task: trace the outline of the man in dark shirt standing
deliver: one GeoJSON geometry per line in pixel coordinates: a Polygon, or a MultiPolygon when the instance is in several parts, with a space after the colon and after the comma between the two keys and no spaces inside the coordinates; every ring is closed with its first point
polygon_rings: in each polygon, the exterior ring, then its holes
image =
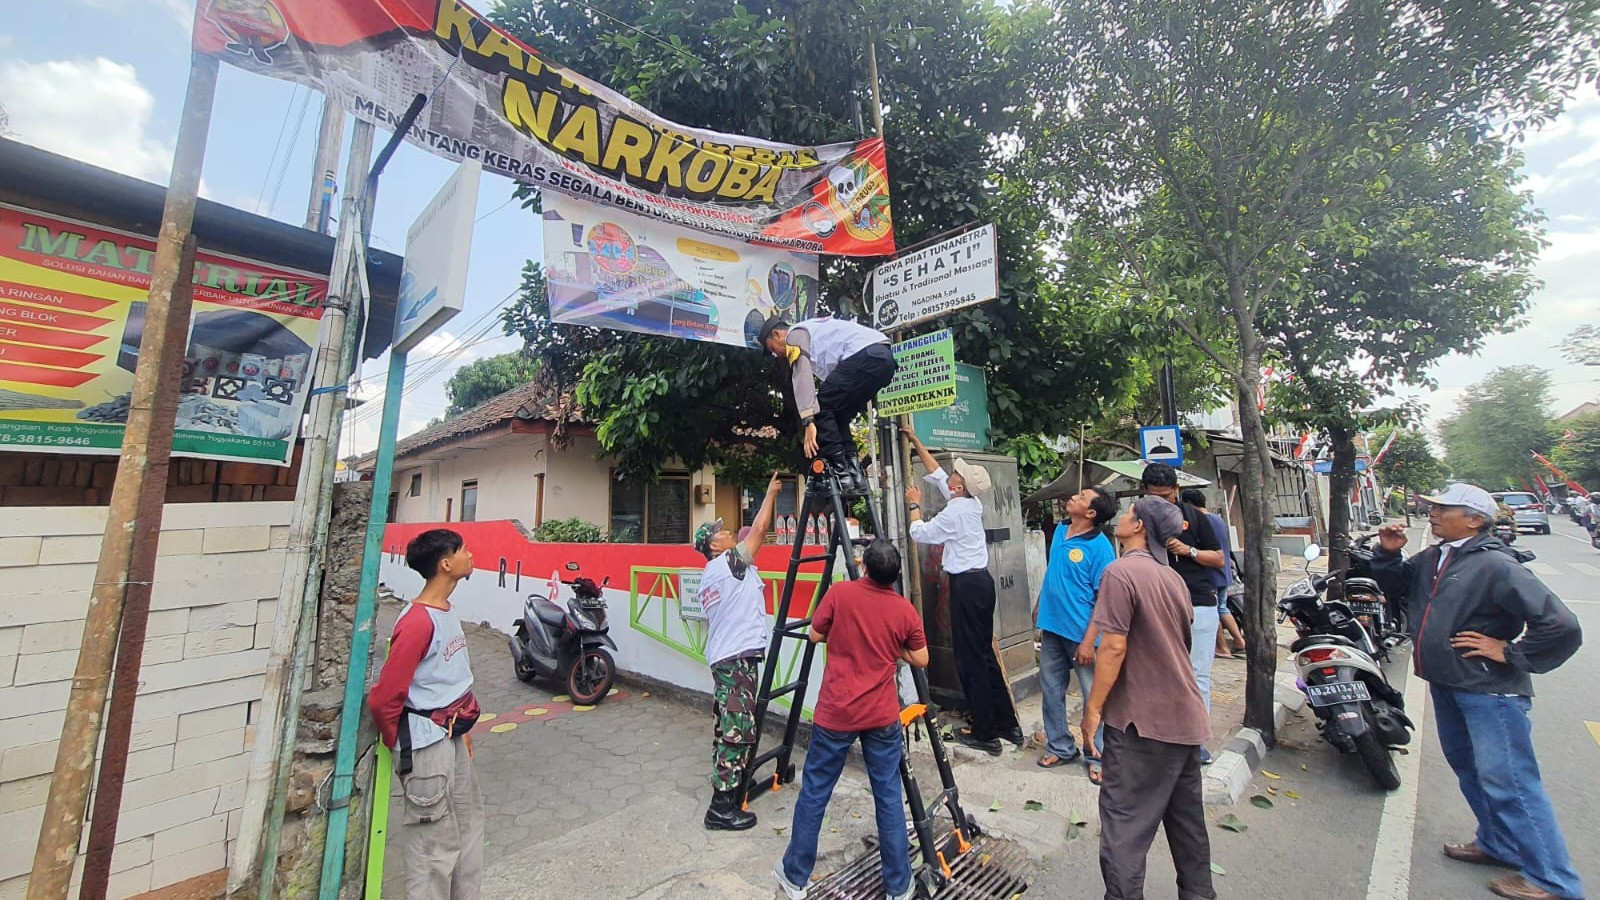
{"type": "Polygon", "coordinates": [[[827,642],[828,656],[817,701],[799,796],[795,803],[790,844],[773,873],[787,898],[803,898],[816,861],[818,838],[828,803],[852,745],[859,739],[874,801],[884,888],[890,900],[910,900],[914,890],[899,768],[904,750],[896,676],[899,661],[921,668],[928,665],[929,654],[921,621],[913,606],[893,589],[902,567],[899,551],[882,539],[874,541],[864,553],[865,578],[832,584],[814,614],[808,638],[814,643],[827,642]]]}
{"type": "MultiPolygon", "coordinates": [[[[1164,463],[1152,463],[1143,471],[1142,482],[1146,495],[1160,498],[1176,505],[1182,517],[1182,532],[1165,540],[1165,545],[1171,556],[1173,569],[1186,584],[1194,610],[1191,638],[1190,655],[1193,676],[1208,711],[1215,643],[1220,624],[1217,590],[1214,585],[1215,571],[1224,569],[1225,559],[1220,542],[1205,514],[1191,505],[1181,501],[1176,469],[1164,463]]],[[[1212,759],[1208,749],[1201,747],[1201,762],[1208,765],[1212,759]]]]}
{"type": "Polygon", "coordinates": [[[1108,900],[1143,898],[1147,855],[1158,826],[1164,826],[1177,874],[1178,900],[1215,900],[1203,803],[1200,752],[1210,733],[1210,721],[1194,681],[1188,677],[1189,630],[1194,611],[1185,582],[1169,568],[1167,544],[1182,532],[1183,518],[1172,504],[1151,496],[1138,501],[1118,520],[1115,535],[1124,549],[1121,557],[1104,571],[1091,625],[1101,633],[1092,690],[1085,704],[1081,733],[1091,736],[1104,721],[1103,779],[1099,800],[1101,827],[1100,862],[1108,900]]]}

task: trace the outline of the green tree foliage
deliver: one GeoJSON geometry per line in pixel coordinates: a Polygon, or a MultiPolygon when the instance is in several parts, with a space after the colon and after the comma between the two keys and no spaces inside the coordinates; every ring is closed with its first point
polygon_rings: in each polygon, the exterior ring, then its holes
{"type": "Polygon", "coordinates": [[[1501,367],[1470,387],[1458,402],[1455,414],[1439,426],[1452,476],[1488,490],[1521,489],[1536,470],[1529,451],[1548,455],[1559,432],[1549,414],[1551,377],[1547,370],[1531,366],[1501,367]]]}
{"type": "Polygon", "coordinates": [[[1583,485],[1590,491],[1600,491],[1600,413],[1592,413],[1557,423],[1559,443],[1549,458],[1566,473],[1569,478],[1583,485]]]}
{"type": "Polygon", "coordinates": [[[1274,356],[1269,324],[1293,319],[1299,303],[1315,294],[1307,282],[1322,256],[1363,253],[1376,242],[1370,218],[1375,190],[1401,162],[1463,144],[1504,162],[1516,133],[1555,114],[1575,86],[1594,77],[1594,2],[1442,5],[1414,0],[1358,0],[1336,4],[1248,0],[1059,0],[1056,30],[1030,95],[1037,112],[1022,134],[1042,188],[1071,221],[1120,254],[1104,278],[1135,283],[1228,372],[1238,395],[1246,449],[1243,480],[1250,673],[1246,693],[1246,722],[1271,738],[1275,651],[1270,624],[1276,584],[1267,558],[1271,530],[1270,453],[1255,399],[1263,362],[1274,356]],[[1227,353],[1207,340],[1204,327],[1220,320],[1234,333],[1227,353]]]}
{"type": "Polygon", "coordinates": [[[571,518],[546,521],[536,528],[533,533],[533,540],[543,542],[586,543],[596,543],[603,542],[605,538],[600,527],[575,517],[571,518]]]}
{"type": "MultiPolygon", "coordinates": [[[[1128,364],[1141,348],[1124,317],[1109,313],[1061,278],[1067,264],[1045,250],[1053,210],[1016,178],[1013,137],[1029,114],[1025,86],[1039,66],[1050,11],[1036,4],[1009,5],[961,0],[736,3],[684,0],[600,3],[594,7],[662,40],[652,40],[570,2],[511,0],[500,7],[499,19],[528,43],[676,121],[789,142],[818,143],[857,139],[873,126],[868,50],[876,38],[896,242],[904,248],[970,222],[997,221],[1002,282],[999,300],[939,322],[955,329],[958,359],[987,369],[996,439],[1032,434],[1054,435],[1134,395],[1139,369],[1128,364]]],[[[782,377],[774,362],[752,350],[547,325],[544,297],[527,293],[509,323],[547,363],[545,377],[572,388],[619,469],[651,476],[664,460],[730,463],[738,453],[797,461],[795,426],[779,390],[782,377]]],[[[826,261],[826,303],[837,313],[860,315],[867,265],[858,261],[826,261]]]]}
{"type": "Polygon", "coordinates": [[[1564,354],[1571,362],[1587,365],[1600,365],[1600,325],[1586,324],[1578,327],[1564,340],[1561,346],[1564,354]]]}
{"type": "Polygon", "coordinates": [[[494,397],[532,381],[540,367],[539,361],[520,351],[477,360],[456,370],[446,383],[446,393],[450,403],[445,414],[446,419],[452,418],[494,397]]]}
{"type": "Polygon", "coordinates": [[[1412,428],[1400,426],[1389,426],[1378,430],[1371,440],[1373,447],[1382,447],[1392,433],[1398,431],[1389,449],[1375,469],[1382,483],[1390,487],[1400,487],[1419,492],[1438,490],[1443,487],[1447,476],[1447,471],[1442,461],[1437,458],[1424,435],[1412,428]]]}

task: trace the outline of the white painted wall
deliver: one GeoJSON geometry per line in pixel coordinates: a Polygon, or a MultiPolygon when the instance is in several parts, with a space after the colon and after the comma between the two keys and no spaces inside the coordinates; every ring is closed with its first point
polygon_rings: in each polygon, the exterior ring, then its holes
{"type": "MultiPolygon", "coordinates": [[[[577,518],[605,529],[609,527],[613,467],[601,455],[600,445],[593,436],[576,435],[565,448],[551,449],[547,436],[497,433],[443,452],[446,458],[418,463],[397,462],[393,489],[399,493],[395,523],[444,522],[446,497],[451,499],[451,521],[460,521],[461,483],[475,478],[478,482],[477,521],[517,519],[530,530],[538,523],[537,475],[545,474],[543,520],[577,518]],[[413,474],[422,474],[419,497],[409,496],[413,474]]],[[[697,504],[691,492],[691,528],[716,518],[715,503],[697,504]]],[[[691,475],[691,486],[715,482],[715,470],[709,464],[691,475]]],[[[738,491],[737,487],[723,485],[718,490],[738,491]]],[[[669,464],[667,470],[682,471],[682,467],[669,464]]]]}
{"type": "MultiPolygon", "coordinates": [[[[253,736],[254,708],[260,698],[293,504],[283,503],[169,504],[165,511],[110,890],[115,900],[224,868],[238,827],[253,736]]],[[[0,899],[23,896],[40,827],[105,523],[106,508],[10,508],[0,520],[0,899]]]]}

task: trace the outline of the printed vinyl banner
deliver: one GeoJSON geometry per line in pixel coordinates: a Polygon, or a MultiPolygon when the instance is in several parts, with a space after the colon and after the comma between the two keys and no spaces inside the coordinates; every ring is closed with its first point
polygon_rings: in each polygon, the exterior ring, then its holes
{"type": "Polygon", "coordinates": [[[554,64],[455,0],[199,0],[194,31],[195,49],[247,70],[317,88],[358,117],[393,130],[418,92],[432,100],[407,136],[411,142],[451,160],[480,159],[486,169],[538,187],[736,239],[766,242],[801,252],[861,256],[888,255],[894,250],[883,139],[811,147],[791,145],[682,126],[661,118],[605,86],[554,64]]]}
{"type": "Polygon", "coordinates": [[[764,320],[775,313],[796,321],[813,316],[820,291],[817,257],[759,245],[719,239],[676,226],[555,195],[544,196],[544,256],[551,319],[556,322],[752,347],[764,320]]]}
{"type": "MultiPolygon", "coordinates": [[[[113,456],[120,452],[143,329],[155,243],[150,239],[0,204],[0,450],[52,450],[113,456]]],[[[201,251],[196,259],[193,320],[183,372],[173,451],[174,455],[288,465],[309,389],[308,381],[328,279],[201,251]]]]}
{"type": "Polygon", "coordinates": [[[957,401],[957,386],[953,333],[950,329],[941,329],[892,345],[892,351],[898,367],[893,379],[876,397],[878,416],[894,416],[947,407],[957,401]]]}

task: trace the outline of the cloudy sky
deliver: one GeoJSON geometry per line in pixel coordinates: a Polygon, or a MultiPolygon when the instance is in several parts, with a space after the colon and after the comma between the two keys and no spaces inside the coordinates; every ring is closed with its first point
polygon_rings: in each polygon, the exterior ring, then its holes
{"type": "MultiPolygon", "coordinates": [[[[190,0],[57,0],[22,5],[0,24],[0,96],[9,137],[147,180],[165,182],[187,77],[190,0]]],[[[1600,176],[1600,100],[1590,91],[1562,119],[1527,143],[1527,186],[1547,215],[1548,244],[1537,271],[1544,284],[1523,329],[1491,339],[1483,352],[1472,358],[1452,357],[1436,367],[1439,390],[1423,394],[1434,419],[1449,414],[1462,391],[1497,366],[1533,363],[1552,369],[1556,415],[1600,394],[1600,369],[1568,365],[1555,350],[1563,334],[1586,322],[1600,322],[1600,176]]],[[[203,194],[212,199],[299,225],[304,222],[320,100],[302,89],[223,66],[203,178],[203,194]]],[[[540,252],[538,220],[510,201],[511,183],[499,176],[484,175],[465,311],[413,352],[401,419],[401,434],[420,428],[446,408],[443,385],[450,372],[469,361],[516,348],[517,341],[500,336],[495,314],[518,285],[522,263],[540,252]]],[[[375,216],[374,245],[402,253],[406,228],[454,168],[417,147],[404,146],[386,171],[375,216]]],[[[375,444],[379,402],[356,412],[345,449],[365,451],[375,444]]],[[[380,400],[384,360],[363,370],[362,398],[380,400]]]]}

